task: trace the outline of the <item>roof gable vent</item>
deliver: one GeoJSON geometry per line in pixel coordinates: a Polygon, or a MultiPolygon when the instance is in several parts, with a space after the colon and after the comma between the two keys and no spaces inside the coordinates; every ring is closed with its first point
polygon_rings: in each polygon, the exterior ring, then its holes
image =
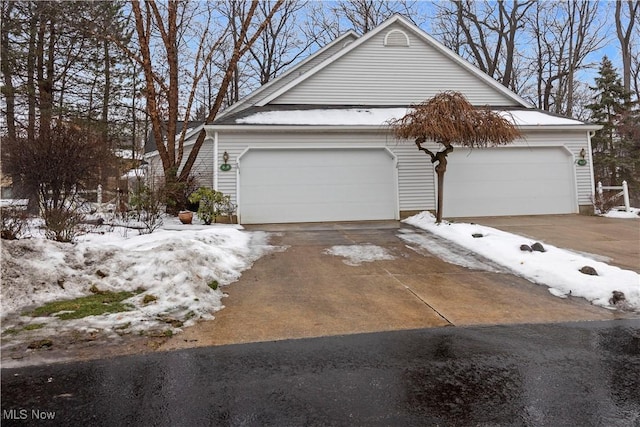
{"type": "Polygon", "coordinates": [[[403,31],[398,29],[390,30],[385,36],[384,41],[384,46],[401,47],[409,47],[410,45],[409,38],[407,34],[403,31]]]}

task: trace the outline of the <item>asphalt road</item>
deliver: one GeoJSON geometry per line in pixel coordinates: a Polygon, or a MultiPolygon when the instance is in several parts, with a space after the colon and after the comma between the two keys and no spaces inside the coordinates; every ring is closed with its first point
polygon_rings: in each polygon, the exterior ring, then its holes
{"type": "Polygon", "coordinates": [[[200,348],[85,362],[2,370],[2,425],[129,426],[304,426],[377,426],[640,426],[640,319],[619,321],[458,328],[451,327],[200,348]]]}

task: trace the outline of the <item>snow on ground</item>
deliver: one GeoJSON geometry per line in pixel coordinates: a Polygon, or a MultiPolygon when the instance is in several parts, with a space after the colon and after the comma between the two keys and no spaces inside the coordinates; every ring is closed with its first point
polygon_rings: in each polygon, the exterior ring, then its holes
{"type": "Polygon", "coordinates": [[[343,263],[352,266],[356,266],[360,265],[364,262],[372,262],[378,260],[392,260],[396,258],[385,249],[379,246],[368,244],[364,244],[362,245],[336,245],[324,251],[325,254],[344,257],[343,263]]]}
{"type": "Polygon", "coordinates": [[[571,251],[544,244],[545,252],[525,252],[520,250],[520,246],[524,244],[530,245],[535,243],[527,238],[481,225],[464,223],[446,223],[436,224],[435,219],[429,212],[423,212],[403,221],[425,230],[459,245],[490,260],[531,281],[549,287],[549,292],[556,296],[563,297],[569,295],[583,297],[596,305],[612,308],[610,301],[613,291],[623,292],[626,297],[626,304],[621,305],[626,309],[640,311],[640,275],[636,272],[622,269],[571,251]],[[579,271],[583,266],[591,266],[597,271],[598,276],[585,275],[579,271]],[[472,234],[481,234],[482,237],[473,238],[472,234]]]}
{"type": "Polygon", "coordinates": [[[606,213],[601,216],[612,218],[633,219],[640,219],[640,208],[630,208],[630,212],[627,212],[625,207],[618,207],[612,209],[606,213]]]}
{"type": "Polygon", "coordinates": [[[12,241],[2,240],[2,331],[29,323],[47,323],[42,332],[77,330],[87,331],[94,329],[111,330],[123,328],[130,332],[162,327],[167,328],[166,318],[181,320],[186,327],[199,319],[212,319],[214,313],[222,308],[223,291],[219,287],[212,289],[214,281],[223,286],[233,282],[260,257],[275,248],[267,244],[267,234],[262,232],[245,232],[237,226],[214,225],[210,226],[182,225],[175,219],[168,219],[164,228],[150,234],[138,235],[132,229],[125,233],[118,226],[110,232],[99,231],[109,229],[105,226],[95,228],[93,233],[80,236],[74,244],[56,242],[37,237],[12,241]],[[69,299],[90,295],[89,289],[94,285],[101,291],[144,291],[125,301],[135,307],[132,311],[61,321],[54,316],[34,318],[20,315],[24,311],[54,300],[69,299]],[[156,300],[144,304],[144,296],[154,296],[156,300]]]}

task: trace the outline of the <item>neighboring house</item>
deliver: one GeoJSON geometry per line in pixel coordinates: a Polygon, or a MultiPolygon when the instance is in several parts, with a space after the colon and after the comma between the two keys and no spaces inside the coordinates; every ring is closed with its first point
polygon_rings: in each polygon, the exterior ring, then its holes
{"type": "Polygon", "coordinates": [[[430,159],[417,149],[413,141],[397,140],[388,129],[388,120],[404,116],[409,105],[421,102],[445,90],[461,91],[476,106],[488,105],[513,119],[524,135],[523,139],[504,147],[471,150],[459,147],[451,154],[445,181],[444,217],[574,213],[592,210],[593,177],[590,157],[590,133],[600,127],[534,109],[530,104],[446,48],[403,17],[396,15],[361,37],[349,32],[287,72],[229,108],[212,123],[205,125],[207,138],[200,154],[202,183],[230,195],[237,206],[240,223],[299,222],[398,219],[417,211],[434,209],[436,204],[436,179],[430,159]],[[222,168],[224,153],[228,155],[228,166],[222,168]]]}
{"type": "MultiPolygon", "coordinates": [[[[163,171],[162,163],[158,153],[154,134],[150,130],[144,145],[144,158],[149,163],[146,167],[146,172],[151,176],[155,177],[155,183],[161,185],[163,181],[161,179],[163,171]]],[[[193,177],[204,185],[211,186],[213,173],[213,165],[212,146],[205,146],[200,150],[199,157],[194,166],[193,177]]],[[[204,126],[204,121],[186,121],[185,143],[184,141],[185,151],[183,163],[186,161],[191,148],[204,126]]],[[[179,121],[176,125],[176,132],[178,136],[182,132],[185,122],[179,121]]],[[[163,137],[166,138],[166,130],[163,129],[163,137]]],[[[137,174],[134,170],[131,174],[137,174]]]]}

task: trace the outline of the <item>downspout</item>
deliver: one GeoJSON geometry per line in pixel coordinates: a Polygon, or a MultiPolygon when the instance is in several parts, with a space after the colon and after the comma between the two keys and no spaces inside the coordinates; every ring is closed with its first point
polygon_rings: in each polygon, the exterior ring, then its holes
{"type": "MultiPolygon", "coordinates": [[[[593,212],[591,213],[595,213],[596,194],[595,191],[595,181],[593,163],[593,153],[592,149],[591,138],[595,135],[596,131],[590,131],[587,133],[588,151],[589,164],[590,172],[590,178],[591,182],[590,186],[591,192],[591,197],[592,203],[594,203],[593,212]]],[[[589,210],[591,211],[591,207],[589,210]]]]}
{"type": "Polygon", "coordinates": [[[588,153],[590,173],[591,184],[592,196],[593,198],[595,195],[595,184],[594,180],[595,180],[594,174],[593,163],[593,153],[592,149],[591,138],[595,135],[596,131],[589,131],[588,134],[588,153]]]}
{"type": "Polygon", "coordinates": [[[219,142],[218,133],[216,130],[214,133],[214,140],[213,147],[214,151],[213,168],[213,189],[218,192],[219,170],[219,142]]]}

